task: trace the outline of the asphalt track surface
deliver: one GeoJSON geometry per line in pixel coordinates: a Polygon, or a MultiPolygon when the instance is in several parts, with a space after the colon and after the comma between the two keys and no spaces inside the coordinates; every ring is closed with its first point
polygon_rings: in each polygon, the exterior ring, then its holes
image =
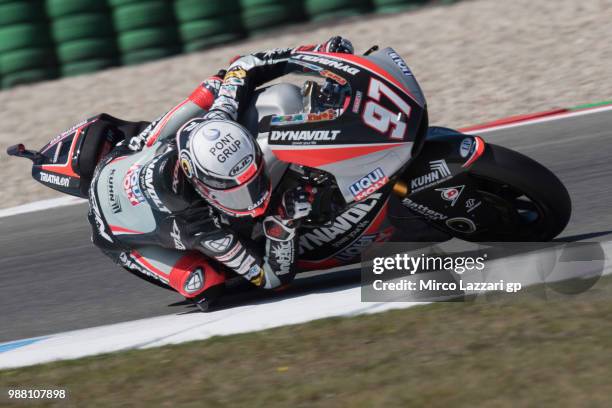
{"type": "MultiPolygon", "coordinates": [[[[0,342],[167,314],[192,312],[193,308],[184,304],[181,297],[173,292],[161,289],[133,276],[116,266],[91,245],[85,205],[75,205],[8,217],[0,219],[0,342]]],[[[573,213],[570,224],[558,239],[572,241],[584,240],[603,241],[612,238],[612,125],[612,110],[581,116],[483,133],[483,137],[486,141],[512,148],[537,160],[555,172],[568,188],[573,201],[573,213]]],[[[293,289],[281,295],[252,293],[230,296],[220,306],[225,307],[252,302],[275,302],[285,297],[307,292],[334,291],[358,284],[359,276],[355,271],[345,271],[322,275],[298,277],[293,289]]]]}

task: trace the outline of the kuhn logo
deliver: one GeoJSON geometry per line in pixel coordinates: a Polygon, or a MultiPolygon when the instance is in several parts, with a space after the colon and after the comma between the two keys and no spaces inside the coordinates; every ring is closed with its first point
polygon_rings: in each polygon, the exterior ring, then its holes
{"type": "Polygon", "coordinates": [[[293,57],[294,58],[316,63],[330,67],[332,67],[350,74],[354,75],[360,72],[359,69],[343,63],[338,61],[333,60],[322,57],[302,54],[298,54],[293,57]]]}
{"type": "Polygon", "coordinates": [[[452,176],[450,171],[444,159],[440,160],[432,161],[429,162],[430,168],[430,172],[427,174],[416,178],[411,181],[411,189],[414,193],[447,180],[452,176]]]}
{"type": "Polygon", "coordinates": [[[49,183],[62,187],[69,187],[69,178],[67,177],[63,177],[52,174],[41,172],[40,175],[40,179],[42,182],[49,183]]]}
{"type": "Polygon", "coordinates": [[[318,130],[314,131],[308,130],[304,130],[300,131],[272,131],[270,138],[273,141],[334,141],[341,132],[340,130],[318,130]]]}
{"type": "Polygon", "coordinates": [[[252,163],[253,159],[253,155],[247,155],[242,159],[230,170],[229,175],[233,177],[243,172],[243,170],[249,166],[252,163]]]}
{"type": "Polygon", "coordinates": [[[113,168],[110,172],[107,181],[107,189],[108,199],[112,212],[116,214],[122,211],[121,202],[120,204],[119,198],[116,194],[115,189],[115,185],[114,185],[116,169],[113,168]]]}
{"type": "Polygon", "coordinates": [[[356,201],[360,201],[376,191],[382,187],[388,182],[388,178],[380,168],[376,168],[376,169],[354,183],[349,187],[350,193],[354,196],[356,201]]]}

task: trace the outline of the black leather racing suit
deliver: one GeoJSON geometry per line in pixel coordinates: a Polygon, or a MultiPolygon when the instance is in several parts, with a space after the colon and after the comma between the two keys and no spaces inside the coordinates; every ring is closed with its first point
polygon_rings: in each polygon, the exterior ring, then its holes
{"type": "MultiPolygon", "coordinates": [[[[265,242],[259,245],[251,239],[254,220],[229,219],[215,212],[195,191],[177,164],[177,151],[174,135],[181,125],[191,118],[199,116],[236,120],[255,87],[283,75],[289,58],[294,51],[313,51],[352,52],[352,47],[346,40],[336,37],[322,45],[270,50],[238,58],[229,68],[222,84],[219,78],[214,77],[206,81],[185,100],[154,122],[143,132],[131,140],[129,145],[118,146],[98,164],[91,186],[89,218],[93,232],[93,242],[117,262],[131,271],[143,273],[172,287],[187,297],[197,298],[198,291],[187,293],[174,285],[171,277],[163,276],[134,256],[132,249],[150,245],[179,250],[197,250],[237,273],[259,287],[274,288],[291,281],[294,277],[297,237],[296,228],[286,216],[294,211],[290,208],[277,208],[278,213],[268,215],[263,222],[265,242]],[[110,220],[121,220],[121,208],[131,211],[139,205],[154,224],[142,232],[128,227],[131,220],[139,217],[123,217],[124,225],[115,225],[110,220]],[[106,206],[100,196],[105,196],[106,206]]],[[[282,200],[283,206],[292,207],[282,200]]]]}

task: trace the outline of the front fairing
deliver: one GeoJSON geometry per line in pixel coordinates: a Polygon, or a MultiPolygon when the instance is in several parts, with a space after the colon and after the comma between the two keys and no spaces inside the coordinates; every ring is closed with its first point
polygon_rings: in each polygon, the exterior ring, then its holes
{"type": "Polygon", "coordinates": [[[323,170],[334,176],[346,202],[361,201],[387,183],[410,160],[412,147],[422,130],[423,120],[426,116],[425,100],[414,78],[402,78],[405,74],[389,55],[395,52],[388,48],[368,57],[340,54],[301,52],[294,54],[288,64],[288,72],[312,75],[337,82],[349,91],[334,111],[304,112],[297,114],[268,117],[260,123],[260,135],[265,134],[270,148],[278,160],[323,170]]]}

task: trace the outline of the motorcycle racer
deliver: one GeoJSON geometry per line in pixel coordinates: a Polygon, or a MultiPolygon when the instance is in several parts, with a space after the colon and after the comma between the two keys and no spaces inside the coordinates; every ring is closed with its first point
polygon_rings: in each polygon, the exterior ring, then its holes
{"type": "MultiPolygon", "coordinates": [[[[279,199],[271,198],[271,187],[258,144],[245,128],[236,122],[255,88],[284,74],[288,59],[296,51],[353,53],[352,43],[340,37],[334,37],[324,44],[266,51],[237,58],[228,69],[206,80],[185,100],[148,126],[143,132],[120,143],[101,159],[94,172],[88,194],[90,205],[89,219],[93,230],[92,241],[114,260],[126,268],[163,281],[188,298],[198,302],[197,271],[191,271],[178,277],[161,278],[154,268],[135,255],[135,248],[158,246],[180,250],[197,250],[261,288],[272,289],[291,282],[295,274],[295,264],[298,222],[309,214],[314,190],[306,186],[299,186],[283,193],[279,199]],[[262,221],[264,244],[262,249],[250,236],[256,217],[262,221]]],[[[113,126],[111,122],[105,131],[112,132],[113,126]]]]}

